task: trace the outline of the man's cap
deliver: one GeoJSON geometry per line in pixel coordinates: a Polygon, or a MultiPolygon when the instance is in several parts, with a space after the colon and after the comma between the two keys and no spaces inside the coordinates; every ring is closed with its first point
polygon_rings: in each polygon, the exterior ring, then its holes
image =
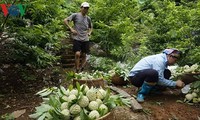
{"type": "Polygon", "coordinates": [[[88,2],[83,2],[81,5],[81,7],[90,7],[88,2]]]}
{"type": "Polygon", "coordinates": [[[177,49],[173,48],[170,48],[166,49],[162,52],[168,55],[170,54],[174,56],[180,57],[182,53],[182,52],[177,49]]]}

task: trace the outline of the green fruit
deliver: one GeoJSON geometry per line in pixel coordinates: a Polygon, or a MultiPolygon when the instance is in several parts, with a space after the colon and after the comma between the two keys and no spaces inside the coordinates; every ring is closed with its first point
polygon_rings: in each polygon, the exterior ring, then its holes
{"type": "Polygon", "coordinates": [[[198,102],[200,102],[200,96],[198,99],[198,102]]]}
{"type": "Polygon", "coordinates": [[[194,89],[195,94],[196,93],[200,92],[199,91],[198,87],[197,89],[194,89]]]}
{"type": "Polygon", "coordinates": [[[197,97],[197,93],[193,92],[192,94],[193,98],[197,97]]]}
{"type": "Polygon", "coordinates": [[[63,102],[61,105],[61,110],[68,109],[68,102],[63,102]]]}
{"type": "Polygon", "coordinates": [[[193,98],[193,102],[192,100],[193,103],[198,103],[198,98],[193,98]]]}
{"type": "Polygon", "coordinates": [[[65,109],[61,111],[61,114],[64,115],[66,120],[69,120],[70,116],[70,113],[68,109],[65,109]]]}
{"type": "Polygon", "coordinates": [[[190,94],[186,94],[185,97],[188,101],[192,100],[193,99],[193,95],[189,93],[190,94]]]}
{"type": "Polygon", "coordinates": [[[67,101],[68,101],[68,97],[64,95],[63,97],[62,95],[62,100],[67,101]]]}

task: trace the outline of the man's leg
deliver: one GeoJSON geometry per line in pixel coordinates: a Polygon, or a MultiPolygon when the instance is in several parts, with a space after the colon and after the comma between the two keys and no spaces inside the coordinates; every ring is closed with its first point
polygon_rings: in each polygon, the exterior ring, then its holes
{"type": "Polygon", "coordinates": [[[80,53],[81,49],[81,42],[76,40],[74,40],[73,43],[73,50],[75,53],[75,66],[76,72],[79,72],[80,66],[80,61],[81,51],[80,53]]]}
{"type": "Polygon", "coordinates": [[[83,71],[84,68],[86,64],[86,53],[82,53],[81,56],[82,54],[82,58],[80,70],[83,71]]]}
{"type": "Polygon", "coordinates": [[[80,66],[80,51],[76,51],[78,52],[75,52],[75,66],[76,72],[79,72],[80,66]]]}
{"type": "Polygon", "coordinates": [[[86,58],[87,57],[86,54],[88,54],[90,52],[89,41],[84,41],[86,42],[82,42],[81,49],[81,55],[82,57],[81,68],[80,68],[82,72],[85,66],[87,61],[86,58]]]}

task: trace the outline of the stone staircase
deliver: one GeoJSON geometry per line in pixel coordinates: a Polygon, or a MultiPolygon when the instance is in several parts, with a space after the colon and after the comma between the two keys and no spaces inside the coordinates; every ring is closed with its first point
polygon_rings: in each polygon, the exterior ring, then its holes
{"type": "Polygon", "coordinates": [[[61,54],[61,63],[63,68],[74,68],[75,64],[75,56],[73,50],[73,41],[68,38],[64,40],[63,39],[62,44],[67,47],[63,48],[62,47],[61,54]]]}

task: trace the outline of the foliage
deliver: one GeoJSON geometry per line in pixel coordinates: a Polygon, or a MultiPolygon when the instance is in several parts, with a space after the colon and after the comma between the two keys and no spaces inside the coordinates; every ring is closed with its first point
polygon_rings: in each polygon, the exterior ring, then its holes
{"type": "Polygon", "coordinates": [[[118,74],[119,76],[124,78],[125,81],[128,80],[129,73],[131,68],[132,68],[131,64],[129,63],[116,62],[112,60],[107,58],[99,57],[91,56],[90,60],[89,62],[92,68],[98,71],[99,70],[101,70],[105,72],[101,73],[105,79],[109,81],[109,80],[114,74],[118,74]]]}
{"type": "Polygon", "coordinates": [[[106,52],[118,57],[122,60],[126,60],[130,61],[134,63],[138,61],[142,57],[149,54],[154,54],[159,52],[166,48],[172,47],[177,48],[183,51],[184,55],[182,56],[185,58],[178,62],[182,65],[186,63],[187,64],[199,63],[199,45],[197,42],[199,39],[199,28],[197,27],[199,23],[199,1],[191,2],[193,1],[186,1],[182,2],[179,6],[173,1],[168,0],[162,1],[149,0],[143,1],[139,0],[139,2],[133,0],[131,1],[106,1],[98,1],[98,2],[94,0],[90,2],[95,5],[90,14],[95,22],[94,23],[94,28],[95,30],[93,34],[92,41],[99,42],[102,47],[106,52]]]}
{"type": "Polygon", "coordinates": [[[113,67],[109,72],[108,70],[109,75],[110,73],[112,77],[114,75],[116,74],[123,78],[125,80],[123,81],[128,81],[129,74],[131,67],[129,64],[121,63],[122,62],[117,62],[115,66],[113,66],[113,67]]]}
{"type": "MultiPolygon", "coordinates": [[[[183,53],[183,59],[179,61],[180,65],[186,64],[191,65],[200,61],[200,49],[199,44],[200,34],[200,30],[198,26],[200,26],[200,1],[196,0],[182,0],[182,2],[177,4],[177,3],[171,0],[122,0],[110,0],[106,1],[102,0],[88,0],[91,6],[89,10],[89,15],[92,19],[94,29],[91,37],[91,41],[98,43],[108,56],[113,56],[118,60],[129,63],[134,64],[143,57],[150,54],[155,54],[161,52],[163,49],[172,47],[180,49],[183,53]]],[[[61,44],[61,40],[69,36],[68,32],[64,32],[67,30],[63,23],[63,19],[72,13],[80,11],[80,4],[85,0],[59,0],[55,1],[51,0],[46,1],[40,0],[22,0],[18,1],[13,1],[15,5],[21,3],[26,5],[26,16],[10,16],[4,17],[2,11],[0,14],[0,20],[2,21],[0,29],[0,37],[7,35],[8,39],[0,39],[0,43],[7,46],[5,47],[9,49],[8,55],[0,59],[16,63],[27,64],[31,64],[38,67],[43,67],[53,65],[59,58],[58,54],[62,46],[61,44]]],[[[96,59],[91,57],[90,63],[91,63],[94,69],[102,70],[107,72],[114,65],[113,60],[105,60],[104,58],[96,59]],[[105,67],[104,64],[108,64],[105,67]]],[[[2,0],[1,3],[9,3],[9,0],[2,0]]]]}
{"type": "Polygon", "coordinates": [[[97,7],[94,8],[94,13],[93,10],[91,15],[95,22],[94,24],[94,28],[96,28],[96,32],[94,32],[92,39],[93,40],[96,42],[100,43],[100,44],[105,52],[106,51],[109,54],[111,50],[118,46],[120,46],[122,45],[121,36],[124,32],[126,27],[126,25],[130,25],[129,22],[124,21],[124,19],[125,15],[132,11],[130,8],[132,8],[135,4],[133,3],[134,1],[127,0],[123,1],[116,0],[114,1],[98,1],[96,4],[97,7]],[[100,17],[103,16],[105,17],[100,17]]]}
{"type": "Polygon", "coordinates": [[[105,72],[109,71],[113,67],[115,62],[111,59],[104,57],[100,57],[92,56],[91,54],[89,61],[88,61],[91,66],[94,70],[104,71],[105,72]]]}
{"type": "MultiPolygon", "coordinates": [[[[62,20],[64,15],[63,12],[62,7],[66,1],[62,0],[58,1],[57,0],[56,5],[54,1],[50,1],[46,2],[41,0],[37,0],[31,1],[28,0],[24,1],[17,1],[13,4],[21,4],[26,5],[26,12],[25,16],[21,17],[17,16],[10,16],[4,17],[2,13],[0,17],[5,22],[0,25],[3,30],[8,36],[8,38],[12,38],[12,41],[5,40],[5,42],[9,45],[12,50],[9,54],[12,57],[9,57],[11,62],[27,64],[28,63],[38,67],[45,67],[49,65],[51,65],[59,59],[56,55],[61,47],[61,39],[63,39],[65,35],[63,27],[63,23],[62,20]]],[[[9,3],[6,1],[1,1],[7,3],[9,3]]]]}

